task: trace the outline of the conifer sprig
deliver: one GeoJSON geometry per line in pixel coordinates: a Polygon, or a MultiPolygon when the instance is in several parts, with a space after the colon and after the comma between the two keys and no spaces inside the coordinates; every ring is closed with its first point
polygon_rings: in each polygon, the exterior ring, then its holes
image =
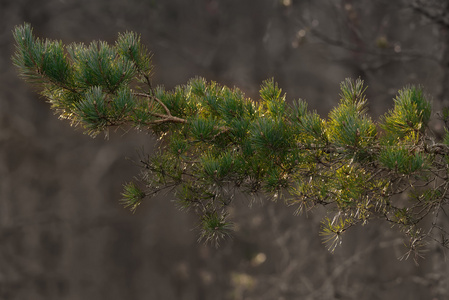
{"type": "Polygon", "coordinates": [[[141,44],[139,35],[129,32],[119,35],[116,43],[93,42],[89,45],[75,44],[67,46],[60,42],[34,38],[30,24],[26,24],[15,28],[16,52],[12,60],[25,79],[42,87],[42,93],[60,115],[94,135],[114,127],[132,127],[153,133],[162,140],[158,153],[141,158],[142,171],[136,183],[129,183],[124,186],[122,203],[133,211],[146,199],[162,191],[170,191],[181,208],[191,210],[199,215],[200,240],[216,244],[229,235],[232,228],[228,208],[241,194],[272,199],[281,199],[297,207],[297,212],[308,211],[319,205],[326,206],[328,214],[323,222],[322,237],[332,251],[341,242],[343,235],[353,226],[366,224],[373,219],[381,219],[396,226],[410,238],[410,251],[419,251],[425,240],[439,241],[442,246],[448,248],[448,230],[442,220],[449,201],[449,133],[440,142],[428,129],[431,113],[431,106],[421,87],[409,86],[399,91],[392,109],[377,123],[367,113],[366,87],[361,79],[346,79],[341,85],[340,102],[325,119],[310,110],[304,100],[290,102],[273,79],[265,80],[260,87],[260,101],[250,100],[237,88],[231,88],[197,77],[171,90],[151,84],[152,67],[150,52],[141,44]]]}

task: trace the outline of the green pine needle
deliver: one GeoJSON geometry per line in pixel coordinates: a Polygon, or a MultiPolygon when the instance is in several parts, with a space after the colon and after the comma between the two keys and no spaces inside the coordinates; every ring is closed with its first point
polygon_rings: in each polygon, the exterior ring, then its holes
{"type": "Polygon", "coordinates": [[[128,208],[133,212],[135,212],[137,208],[141,203],[141,202],[146,195],[135,183],[131,182],[124,185],[124,189],[122,193],[122,200],[120,201],[124,206],[124,207],[128,208]]]}

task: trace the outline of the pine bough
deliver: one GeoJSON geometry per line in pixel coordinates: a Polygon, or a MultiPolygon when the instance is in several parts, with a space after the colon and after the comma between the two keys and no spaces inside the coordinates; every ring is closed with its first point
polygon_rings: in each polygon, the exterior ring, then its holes
{"type": "MultiPolygon", "coordinates": [[[[375,123],[367,114],[364,81],[348,79],[341,83],[340,102],[324,120],[302,100],[287,102],[286,96],[272,78],[261,84],[259,102],[248,99],[241,90],[224,86],[196,77],[186,84],[167,91],[161,86],[153,86],[151,80],[152,71],[151,54],[141,43],[139,35],[129,32],[120,35],[114,45],[98,42],[65,46],[62,42],[35,38],[29,23],[15,28],[16,51],[13,60],[23,78],[42,88],[41,94],[45,96],[59,115],[93,136],[113,128],[132,128],[148,131],[160,137],[159,149],[155,155],[146,155],[140,159],[141,172],[137,180],[124,185],[122,203],[133,211],[146,199],[167,190],[174,195],[181,208],[190,209],[199,215],[200,240],[217,244],[232,231],[232,224],[228,219],[228,208],[237,197],[243,195],[281,199],[301,213],[320,205],[325,206],[328,214],[322,221],[322,238],[332,252],[341,241],[342,234],[352,226],[365,224],[372,219],[381,219],[400,229],[408,238],[408,256],[419,257],[425,243],[433,240],[448,248],[448,233],[444,227],[445,208],[448,204],[449,133],[439,142],[427,126],[431,116],[431,106],[420,87],[408,86],[399,91],[394,101],[394,107],[375,123]]],[[[447,122],[449,113],[445,112],[440,118],[447,122]]]]}

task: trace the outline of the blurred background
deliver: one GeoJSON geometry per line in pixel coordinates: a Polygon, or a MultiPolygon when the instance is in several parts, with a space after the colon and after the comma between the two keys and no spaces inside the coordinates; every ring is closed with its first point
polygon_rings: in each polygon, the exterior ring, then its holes
{"type": "MultiPolygon", "coordinates": [[[[132,179],[139,169],[132,161],[142,149],[151,154],[156,140],[143,132],[111,132],[109,139],[91,138],[57,118],[49,108],[49,104],[37,94],[38,89],[28,85],[19,78],[10,58],[15,50],[11,32],[16,24],[31,23],[37,36],[61,40],[66,43],[104,40],[113,43],[118,32],[133,31],[140,33],[143,42],[154,54],[155,74],[152,82],[171,88],[197,75],[231,86],[237,86],[255,100],[262,81],[273,76],[286,93],[289,101],[300,98],[307,100],[310,108],[325,116],[339,101],[339,83],[347,77],[361,77],[366,82],[371,115],[376,119],[390,109],[397,90],[408,84],[420,84],[424,86],[436,110],[449,103],[449,6],[446,0],[352,1],[348,0],[62,0],[0,0],[0,157],[0,299],[66,300],[171,299],[281,300],[298,299],[446,299],[449,292],[449,269],[445,251],[432,243],[418,266],[410,259],[401,262],[397,259],[407,251],[399,233],[382,223],[374,222],[346,233],[343,243],[332,255],[319,238],[320,220],[326,213],[318,209],[306,215],[294,215],[295,209],[280,202],[261,201],[250,205],[244,199],[233,208],[233,221],[237,224],[234,238],[223,243],[218,249],[197,243],[196,216],[180,212],[174,205],[172,195],[162,195],[145,203],[133,214],[119,204],[122,184],[132,179]]],[[[436,121],[433,129],[441,132],[441,125],[436,121]]]]}

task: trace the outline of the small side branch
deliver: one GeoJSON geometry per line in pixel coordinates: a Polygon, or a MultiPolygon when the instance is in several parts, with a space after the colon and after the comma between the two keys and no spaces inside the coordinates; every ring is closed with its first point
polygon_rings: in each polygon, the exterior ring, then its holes
{"type": "Polygon", "coordinates": [[[162,106],[165,111],[167,115],[168,116],[172,116],[170,111],[166,105],[158,98],[154,96],[148,94],[142,93],[134,93],[134,95],[149,98],[147,99],[151,99],[155,101],[162,106]]]}
{"type": "Polygon", "coordinates": [[[154,124],[172,123],[188,123],[188,121],[184,119],[173,116],[170,115],[170,116],[158,114],[151,114],[157,117],[161,117],[161,119],[148,122],[148,124],[154,124]]]}

